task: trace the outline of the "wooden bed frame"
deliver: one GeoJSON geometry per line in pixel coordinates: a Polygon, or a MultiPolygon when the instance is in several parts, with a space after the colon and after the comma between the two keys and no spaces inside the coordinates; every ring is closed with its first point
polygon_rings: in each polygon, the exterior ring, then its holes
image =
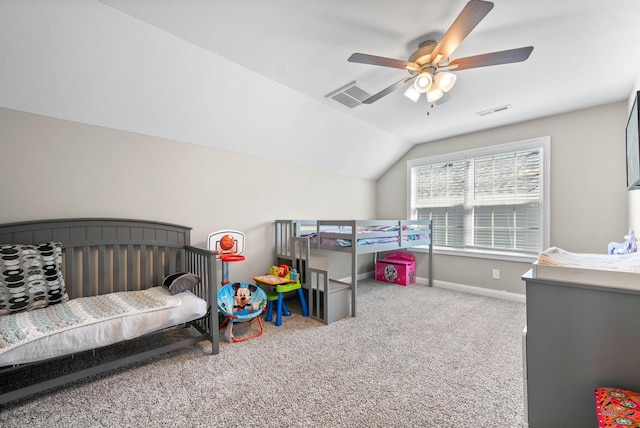
{"type": "MultiPolygon", "coordinates": [[[[24,222],[0,225],[0,244],[37,244],[50,241],[60,241],[63,247],[62,272],[70,299],[122,291],[133,291],[147,288],[152,285],[161,285],[164,277],[172,273],[186,271],[196,274],[201,278],[200,284],[191,290],[194,294],[208,302],[209,314],[188,324],[198,333],[174,343],[165,344],[128,356],[6,392],[0,394],[0,404],[9,402],[90,376],[137,362],[206,340],[212,342],[211,354],[219,353],[218,315],[211,316],[211,308],[216,308],[217,276],[216,254],[208,250],[190,246],[190,227],[150,221],[120,219],[61,219],[24,222]]],[[[0,373],[11,371],[16,367],[4,367],[0,373]]],[[[51,360],[32,364],[47,364],[51,360]]],[[[28,370],[28,364],[18,368],[28,370]]]]}
{"type": "Polygon", "coordinates": [[[356,299],[358,268],[358,256],[372,254],[376,257],[379,253],[407,249],[418,246],[428,246],[428,285],[432,286],[433,281],[432,266],[433,253],[432,238],[432,222],[428,220],[275,220],[275,258],[278,263],[289,263],[303,272],[303,283],[309,291],[309,308],[311,317],[327,324],[343,317],[349,312],[348,301],[351,300],[351,315],[356,316],[356,299]],[[347,253],[351,255],[351,282],[347,283],[329,278],[329,267],[314,268],[311,254],[314,249],[347,253]],[[395,242],[389,242],[360,245],[363,240],[379,239],[380,238],[394,238],[395,242]],[[351,241],[351,246],[328,245],[325,240],[337,239],[351,241]],[[382,230],[371,233],[371,228],[390,228],[395,230],[382,230]],[[306,237],[311,234],[316,234],[317,238],[313,243],[306,237]]]}

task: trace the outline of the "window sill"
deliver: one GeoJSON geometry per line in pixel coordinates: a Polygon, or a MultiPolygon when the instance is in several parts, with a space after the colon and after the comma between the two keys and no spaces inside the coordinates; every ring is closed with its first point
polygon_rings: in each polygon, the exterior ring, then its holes
{"type": "MultiPolygon", "coordinates": [[[[468,249],[464,250],[460,249],[450,249],[442,247],[435,247],[434,245],[433,252],[435,254],[447,255],[451,256],[479,258],[495,260],[500,260],[527,263],[532,263],[537,260],[537,256],[526,254],[495,251],[468,249]]],[[[428,247],[424,246],[412,247],[410,251],[421,252],[428,252],[428,247]]]]}

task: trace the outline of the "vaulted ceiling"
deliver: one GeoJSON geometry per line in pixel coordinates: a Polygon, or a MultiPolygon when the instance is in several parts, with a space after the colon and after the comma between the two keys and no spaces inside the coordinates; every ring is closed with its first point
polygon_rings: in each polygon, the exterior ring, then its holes
{"type": "Polygon", "coordinates": [[[410,75],[406,70],[347,62],[354,51],[406,60],[424,39],[440,39],[466,5],[467,0],[325,0],[321,1],[275,0],[224,1],[220,0],[105,0],[48,2],[9,0],[0,3],[0,106],[40,114],[184,141],[274,159],[288,152],[301,163],[336,172],[374,179],[415,144],[627,99],[640,71],[640,2],[636,0],[495,0],[493,9],[462,42],[451,59],[533,45],[532,55],[525,62],[457,71],[457,82],[444,103],[429,104],[424,98],[415,103],[404,97],[402,88],[373,103],[348,108],[327,96],[353,82],[371,95],[410,75]],[[232,122],[215,117],[233,113],[232,122]]]}

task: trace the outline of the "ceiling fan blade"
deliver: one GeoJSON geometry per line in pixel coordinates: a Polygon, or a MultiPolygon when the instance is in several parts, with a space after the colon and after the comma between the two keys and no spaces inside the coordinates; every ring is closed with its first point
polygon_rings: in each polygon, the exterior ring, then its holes
{"type": "Polygon", "coordinates": [[[449,67],[455,71],[503,64],[519,62],[525,61],[530,55],[533,50],[533,46],[531,46],[513,49],[461,58],[451,61],[449,67]]]}
{"type": "Polygon", "coordinates": [[[385,96],[393,92],[403,85],[402,84],[406,83],[414,79],[414,76],[407,78],[403,79],[393,84],[379,92],[362,101],[363,104],[371,104],[376,101],[385,96]]]}
{"type": "Polygon", "coordinates": [[[439,57],[443,60],[449,58],[454,51],[466,37],[491,10],[494,6],[492,2],[480,0],[470,0],[447,31],[433,51],[430,58],[435,59],[439,57]]]}
{"type": "Polygon", "coordinates": [[[414,63],[396,59],[383,57],[372,55],[360,53],[353,53],[348,59],[349,62],[359,63],[389,67],[409,70],[418,71],[420,67],[414,63]]]}

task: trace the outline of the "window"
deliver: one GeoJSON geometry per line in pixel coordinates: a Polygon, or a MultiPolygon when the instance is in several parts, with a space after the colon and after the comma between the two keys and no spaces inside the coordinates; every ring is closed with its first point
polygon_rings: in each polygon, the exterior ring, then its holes
{"type": "Polygon", "coordinates": [[[545,229],[549,213],[548,192],[544,190],[548,180],[549,138],[545,137],[469,151],[409,161],[408,165],[409,217],[413,219],[432,219],[434,246],[477,253],[524,255],[536,255],[548,245],[548,234],[545,229]]]}

